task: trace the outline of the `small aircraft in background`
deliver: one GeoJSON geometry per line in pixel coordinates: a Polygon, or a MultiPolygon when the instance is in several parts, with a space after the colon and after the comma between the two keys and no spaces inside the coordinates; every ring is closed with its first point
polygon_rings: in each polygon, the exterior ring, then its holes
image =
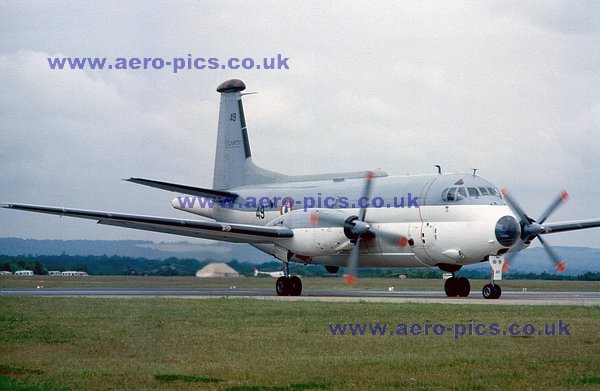
{"type": "Polygon", "coordinates": [[[256,266],[253,270],[254,270],[254,276],[256,277],[260,275],[265,275],[276,278],[282,277],[285,275],[284,271],[272,271],[268,272],[264,271],[260,271],[256,266]]]}
{"type": "Polygon", "coordinates": [[[246,86],[240,79],[224,81],[217,89],[221,96],[214,174],[212,189],[132,177],[128,181],[185,195],[172,200],[172,207],[213,220],[181,219],[3,202],[4,208],[68,216],[94,220],[101,224],[194,237],[250,244],[282,261],[284,268],[276,283],[277,295],[301,295],[303,281],[297,276],[289,276],[289,262],[324,265],[328,272],[336,274],[340,267],[346,267],[344,279],[347,284],[356,284],[358,267],[399,268],[436,267],[452,275],[445,280],[445,291],[448,297],[467,297],[471,289],[469,279],[456,275],[463,266],[487,261],[491,268],[491,281],[482,288],[482,295],[488,299],[499,299],[502,290],[496,281],[502,280],[502,271],[508,268],[508,262],[537,238],[560,273],[567,267],[542,236],[547,234],[599,227],[600,219],[570,222],[548,223],[547,219],[569,197],[565,191],[559,194],[537,220],[529,217],[510,194],[475,173],[443,174],[440,167],[437,175],[388,176],[385,172],[349,172],[326,174],[291,176],[261,168],[253,163],[242,100],[246,86]]]}

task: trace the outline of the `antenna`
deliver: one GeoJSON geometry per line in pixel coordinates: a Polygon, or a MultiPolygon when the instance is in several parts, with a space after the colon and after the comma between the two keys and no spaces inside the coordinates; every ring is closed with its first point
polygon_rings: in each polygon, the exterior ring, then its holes
{"type": "Polygon", "coordinates": [[[472,168],[473,172],[473,176],[477,176],[476,175],[477,168],[472,168]]]}
{"type": "Polygon", "coordinates": [[[442,173],[441,169],[441,165],[436,164],[436,165],[433,166],[437,167],[438,171],[438,175],[439,174],[441,175],[442,173]]]}

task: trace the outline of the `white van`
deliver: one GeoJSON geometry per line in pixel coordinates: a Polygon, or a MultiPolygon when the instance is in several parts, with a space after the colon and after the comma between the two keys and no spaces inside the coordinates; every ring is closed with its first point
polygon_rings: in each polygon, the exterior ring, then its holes
{"type": "Polygon", "coordinates": [[[15,276],[32,276],[34,275],[33,271],[29,270],[19,270],[14,273],[15,276]]]}

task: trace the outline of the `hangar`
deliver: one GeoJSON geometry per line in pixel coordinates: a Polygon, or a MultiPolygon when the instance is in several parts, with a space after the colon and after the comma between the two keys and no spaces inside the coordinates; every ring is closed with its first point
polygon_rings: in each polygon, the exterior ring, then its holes
{"type": "Polygon", "coordinates": [[[240,274],[234,269],[224,263],[210,263],[203,268],[197,271],[196,274],[197,277],[240,277],[240,274]]]}

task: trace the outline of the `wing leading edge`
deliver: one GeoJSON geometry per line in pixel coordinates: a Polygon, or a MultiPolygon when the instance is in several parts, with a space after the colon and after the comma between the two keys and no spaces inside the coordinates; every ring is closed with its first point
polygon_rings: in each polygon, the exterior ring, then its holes
{"type": "Polygon", "coordinates": [[[74,209],[66,208],[12,203],[3,203],[1,207],[11,209],[96,220],[100,224],[186,236],[241,243],[275,243],[278,239],[293,238],[293,231],[285,227],[272,227],[199,221],[186,219],[178,219],[141,215],[136,215],[99,211],[74,209]]]}

